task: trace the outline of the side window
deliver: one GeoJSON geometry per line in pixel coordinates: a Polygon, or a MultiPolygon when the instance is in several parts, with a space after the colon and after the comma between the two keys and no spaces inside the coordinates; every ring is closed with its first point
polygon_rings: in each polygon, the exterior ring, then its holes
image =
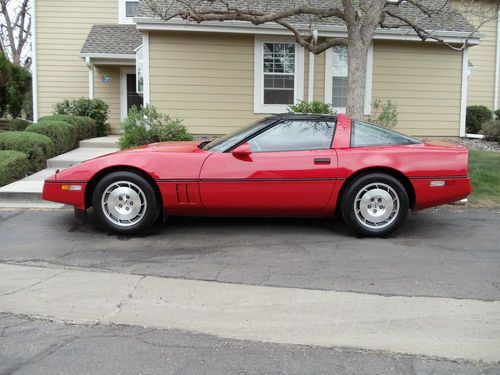
{"type": "Polygon", "coordinates": [[[326,149],[330,148],[334,131],[335,124],[331,122],[321,121],[285,121],[258,135],[251,139],[249,143],[253,152],[299,151],[304,150],[326,149]]]}
{"type": "Polygon", "coordinates": [[[381,146],[386,145],[395,145],[416,144],[420,143],[419,141],[396,132],[373,125],[357,121],[353,121],[351,135],[351,147],[381,146]]]}

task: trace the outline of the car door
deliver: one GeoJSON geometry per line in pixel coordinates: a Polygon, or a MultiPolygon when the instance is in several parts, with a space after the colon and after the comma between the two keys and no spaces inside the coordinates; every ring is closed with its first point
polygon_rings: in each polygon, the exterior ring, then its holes
{"type": "Polygon", "coordinates": [[[337,154],[331,147],[335,126],[334,122],[318,120],[284,120],[252,137],[235,149],[224,152],[215,152],[207,158],[202,168],[200,178],[200,193],[203,204],[210,214],[251,215],[320,215],[324,212],[336,182],[337,172],[337,154]],[[250,146],[250,154],[237,154],[239,148],[250,146]]]}

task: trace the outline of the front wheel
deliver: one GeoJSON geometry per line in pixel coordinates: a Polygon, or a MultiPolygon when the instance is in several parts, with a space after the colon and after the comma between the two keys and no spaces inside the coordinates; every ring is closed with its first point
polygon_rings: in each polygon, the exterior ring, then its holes
{"type": "Polygon", "coordinates": [[[132,234],[140,232],[146,229],[152,225],[158,216],[159,210],[159,203],[153,188],[147,180],[135,173],[123,171],[124,172],[114,172],[107,175],[98,182],[93,193],[92,203],[97,217],[102,224],[113,232],[124,234],[132,234]]]}
{"type": "Polygon", "coordinates": [[[409,199],[406,190],[399,180],[389,175],[378,173],[374,173],[359,177],[348,186],[343,196],[341,207],[342,211],[342,216],[349,227],[362,236],[377,237],[387,236],[397,230],[406,218],[409,207],[409,199]]]}

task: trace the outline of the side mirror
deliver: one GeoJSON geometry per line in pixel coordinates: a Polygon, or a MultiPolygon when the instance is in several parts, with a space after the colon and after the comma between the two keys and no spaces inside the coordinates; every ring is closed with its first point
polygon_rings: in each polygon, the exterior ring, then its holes
{"type": "Polygon", "coordinates": [[[248,143],[244,143],[236,147],[232,152],[233,156],[241,158],[247,157],[252,153],[250,145],[248,143]]]}

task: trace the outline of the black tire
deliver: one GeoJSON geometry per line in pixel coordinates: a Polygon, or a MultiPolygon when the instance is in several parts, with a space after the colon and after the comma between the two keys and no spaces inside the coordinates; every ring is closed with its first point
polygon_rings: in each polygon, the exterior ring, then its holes
{"type": "Polygon", "coordinates": [[[355,232],[362,236],[371,237],[383,237],[392,233],[398,229],[404,221],[408,213],[409,207],[409,201],[408,194],[405,188],[399,180],[389,175],[382,173],[373,173],[358,177],[349,184],[343,194],[341,204],[341,210],[343,218],[347,225],[355,232]]]}
{"type": "Polygon", "coordinates": [[[94,190],[92,198],[92,204],[98,220],[109,230],[116,233],[125,234],[137,234],[149,228],[157,219],[160,211],[160,203],[155,193],[153,186],[144,178],[136,173],[125,171],[113,172],[103,177],[97,184],[94,190]]]}

